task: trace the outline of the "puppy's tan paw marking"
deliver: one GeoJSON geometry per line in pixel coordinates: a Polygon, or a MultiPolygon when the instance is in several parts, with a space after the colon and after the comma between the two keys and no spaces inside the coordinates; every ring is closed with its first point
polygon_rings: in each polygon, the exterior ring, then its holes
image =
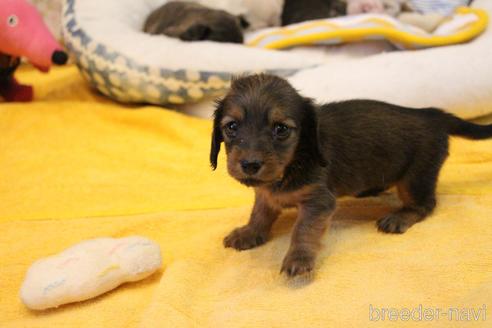
{"type": "Polygon", "coordinates": [[[247,225],[234,230],[224,239],[223,243],[226,248],[233,248],[237,250],[245,250],[253,248],[259,246],[263,244],[267,241],[267,233],[255,230],[255,229],[247,225]]]}
{"type": "Polygon", "coordinates": [[[283,264],[281,269],[281,273],[286,273],[290,277],[295,277],[295,276],[311,274],[314,268],[315,262],[315,256],[305,251],[294,251],[288,253],[284,259],[283,264]]]}
{"type": "Polygon", "coordinates": [[[413,224],[412,222],[409,222],[409,219],[398,214],[393,213],[386,216],[377,221],[378,230],[387,233],[397,233],[401,234],[407,231],[413,224]]]}

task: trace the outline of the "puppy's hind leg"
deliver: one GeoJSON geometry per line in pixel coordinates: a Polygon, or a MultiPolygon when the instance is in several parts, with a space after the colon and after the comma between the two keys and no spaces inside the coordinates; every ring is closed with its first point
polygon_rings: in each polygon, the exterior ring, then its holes
{"type": "Polygon", "coordinates": [[[412,172],[396,185],[400,199],[403,201],[403,207],[397,211],[382,218],[377,222],[378,230],[388,233],[404,233],[414,224],[423,220],[432,212],[436,205],[436,200],[435,191],[440,165],[439,167],[428,171],[424,173],[417,171],[412,172]]]}
{"type": "Polygon", "coordinates": [[[233,248],[240,251],[250,249],[264,244],[267,240],[273,224],[280,214],[281,209],[275,204],[271,204],[265,196],[258,192],[256,194],[254,207],[248,223],[244,226],[235,229],[226,237],[224,239],[223,243],[225,248],[233,248]]]}

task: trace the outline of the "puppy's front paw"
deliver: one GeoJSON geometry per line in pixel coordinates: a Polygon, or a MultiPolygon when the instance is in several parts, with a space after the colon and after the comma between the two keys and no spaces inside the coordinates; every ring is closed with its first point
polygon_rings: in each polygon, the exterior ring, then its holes
{"type": "Polygon", "coordinates": [[[382,232],[389,233],[397,233],[401,234],[407,231],[415,222],[408,219],[408,218],[403,216],[396,213],[392,213],[384,217],[377,221],[378,230],[382,232]]]}
{"type": "Polygon", "coordinates": [[[288,253],[284,259],[281,270],[281,273],[286,273],[289,277],[293,277],[303,275],[309,275],[313,271],[315,263],[315,255],[310,252],[303,250],[293,250],[288,253]]]}
{"type": "Polygon", "coordinates": [[[241,227],[234,230],[226,237],[224,239],[223,243],[226,248],[233,248],[237,250],[245,250],[253,248],[259,246],[263,244],[267,241],[267,233],[262,232],[255,229],[248,225],[241,227]]]}

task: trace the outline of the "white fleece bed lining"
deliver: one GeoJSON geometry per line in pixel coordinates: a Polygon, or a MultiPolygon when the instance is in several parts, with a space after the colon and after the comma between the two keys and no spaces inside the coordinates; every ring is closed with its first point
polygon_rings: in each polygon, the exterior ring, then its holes
{"type": "MultiPolygon", "coordinates": [[[[66,0],[64,23],[64,32],[68,47],[76,56],[78,65],[89,81],[103,93],[119,101],[132,102],[146,102],[158,104],[173,103],[177,104],[196,102],[224,92],[228,86],[228,79],[234,73],[263,71],[278,72],[285,76],[304,94],[322,102],[355,98],[370,98],[393,102],[406,106],[427,107],[431,106],[440,107],[466,118],[487,114],[492,103],[492,67],[489,63],[492,53],[492,34],[490,30],[468,44],[414,51],[388,52],[391,47],[384,42],[346,45],[331,47],[301,48],[288,51],[275,51],[250,48],[239,45],[207,42],[187,43],[161,36],[150,36],[139,31],[150,11],[162,4],[166,0],[146,0],[137,2],[132,0],[66,0]]],[[[485,0],[476,0],[472,6],[492,12],[492,2],[485,0]]]]}

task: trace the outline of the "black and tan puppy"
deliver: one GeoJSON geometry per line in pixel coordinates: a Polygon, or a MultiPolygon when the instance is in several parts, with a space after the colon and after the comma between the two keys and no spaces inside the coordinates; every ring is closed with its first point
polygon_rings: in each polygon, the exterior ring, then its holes
{"type": "Polygon", "coordinates": [[[238,43],[243,43],[243,29],[248,25],[242,18],[232,15],[225,11],[212,9],[196,3],[171,1],[165,4],[153,12],[147,19],[144,25],[144,32],[155,35],[161,34],[180,39],[184,41],[202,41],[206,40],[219,42],[238,43]]]}
{"type": "Polygon", "coordinates": [[[298,206],[298,216],[292,236],[291,245],[283,262],[282,271],[293,277],[313,270],[320,241],[334,211],[337,197],[347,195],[374,195],[395,185],[403,204],[401,208],[379,220],[377,224],[379,230],[388,233],[402,233],[431,213],[436,205],[435,189],[440,169],[448,154],[448,135],[456,135],[471,139],[483,139],[492,137],[492,125],[483,126],[464,121],[435,108],[413,109],[370,100],[357,100],[332,103],[319,106],[298,94],[288,82],[278,77],[266,75],[255,75],[234,80],[230,93],[218,103],[215,117],[210,158],[212,167],[216,168],[221,142],[225,143],[228,171],[238,181],[255,189],[256,201],[248,224],[233,231],[224,239],[224,245],[239,250],[246,250],[262,244],[267,240],[272,225],[284,207],[298,206]]]}

